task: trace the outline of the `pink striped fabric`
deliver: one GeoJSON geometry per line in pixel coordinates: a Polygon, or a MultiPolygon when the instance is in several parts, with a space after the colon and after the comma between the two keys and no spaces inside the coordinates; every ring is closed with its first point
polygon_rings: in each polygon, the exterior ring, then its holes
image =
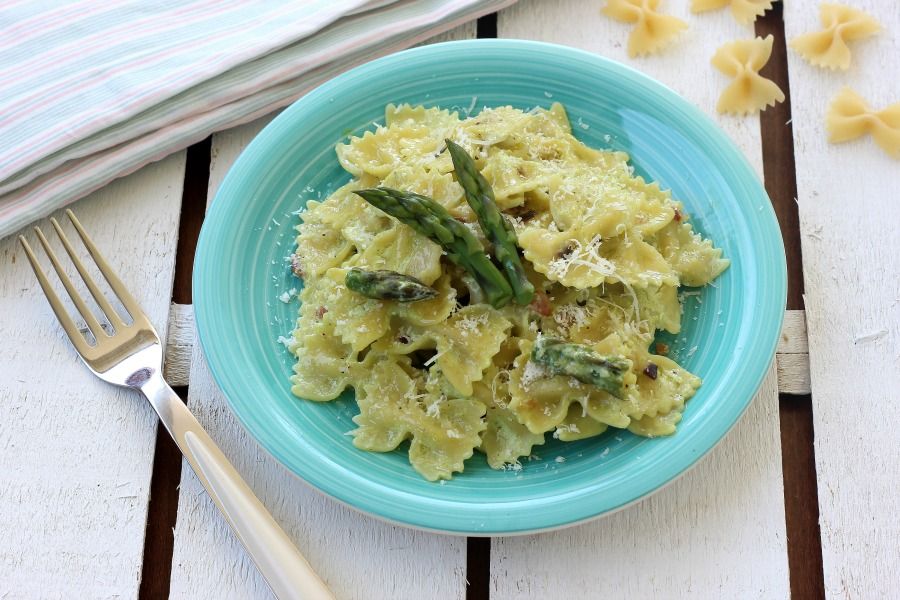
{"type": "Polygon", "coordinates": [[[251,120],[292,102],[308,90],[349,67],[418,42],[461,23],[511,4],[516,0],[310,0],[294,3],[277,3],[260,0],[164,0],[156,2],[84,0],[63,4],[28,1],[0,3],[0,238],[126,174],[220,130],[251,120]]]}

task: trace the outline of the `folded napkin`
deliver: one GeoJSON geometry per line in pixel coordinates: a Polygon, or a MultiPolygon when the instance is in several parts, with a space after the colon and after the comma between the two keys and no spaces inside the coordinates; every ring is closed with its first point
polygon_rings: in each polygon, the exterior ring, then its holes
{"type": "Polygon", "coordinates": [[[358,64],[414,44],[470,20],[512,4],[516,0],[310,0],[287,2],[256,0],[170,0],[153,2],[105,0],[56,1],[13,0],[0,4],[0,238],[122,176],[223,129],[247,122],[288,104],[336,74],[358,64]]]}

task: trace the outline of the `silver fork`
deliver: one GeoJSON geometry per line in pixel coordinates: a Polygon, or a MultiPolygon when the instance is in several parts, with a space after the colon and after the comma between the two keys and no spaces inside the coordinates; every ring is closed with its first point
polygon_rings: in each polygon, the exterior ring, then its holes
{"type": "Polygon", "coordinates": [[[35,231],[59,278],[96,343],[90,344],[67,311],[40,266],[29,244],[23,236],[19,238],[40,284],[55,314],[83,361],[94,374],[106,382],[140,391],[150,402],[164,425],[278,599],[334,599],[333,595],[181,400],[162,377],[162,346],[158,335],[139,305],[107,263],[72,212],[67,210],[67,215],[109,286],[134,321],[126,325],[103,294],[78,257],[58,222],[51,218],[51,222],[78,272],[112,329],[108,332],[79,295],[39,227],[35,231]]]}

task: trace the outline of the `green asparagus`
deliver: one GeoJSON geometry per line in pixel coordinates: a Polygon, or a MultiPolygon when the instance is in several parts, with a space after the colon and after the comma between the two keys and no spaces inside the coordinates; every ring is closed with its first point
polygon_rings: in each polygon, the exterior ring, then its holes
{"type": "Polygon", "coordinates": [[[558,338],[540,337],[532,349],[531,360],[544,367],[553,375],[569,375],[582,382],[596,386],[619,398],[624,396],[623,374],[630,368],[630,361],[621,356],[602,356],[586,345],[566,342],[558,338]]]}
{"type": "Polygon", "coordinates": [[[439,294],[436,290],[426,285],[417,279],[393,271],[385,270],[368,271],[358,268],[350,268],[345,277],[345,283],[348,289],[367,297],[377,299],[394,300],[400,302],[413,302],[433,298],[439,294]]]}
{"type": "Polygon", "coordinates": [[[377,208],[390,215],[442,246],[450,260],[471,273],[482,290],[488,303],[497,308],[504,306],[512,297],[512,291],[509,283],[487,255],[484,247],[466,226],[453,218],[440,204],[429,198],[410,192],[405,192],[383,187],[355,191],[355,193],[377,208]]]}
{"type": "Polygon", "coordinates": [[[493,244],[495,257],[503,267],[507,278],[510,283],[516,304],[527,305],[532,301],[535,291],[533,286],[527,278],[517,250],[517,237],[514,229],[497,207],[493,191],[489,183],[479,171],[473,160],[462,147],[447,139],[446,144],[452,159],[457,180],[464,190],[466,199],[475,214],[486,237],[493,244]]]}

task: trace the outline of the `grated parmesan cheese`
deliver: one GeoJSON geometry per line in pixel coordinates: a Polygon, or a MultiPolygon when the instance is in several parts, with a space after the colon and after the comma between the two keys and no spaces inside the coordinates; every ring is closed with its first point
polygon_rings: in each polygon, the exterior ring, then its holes
{"type": "Polygon", "coordinates": [[[600,256],[599,252],[602,242],[601,236],[595,235],[587,245],[583,245],[578,239],[572,239],[568,241],[573,250],[566,256],[560,256],[549,263],[548,277],[560,281],[567,275],[572,267],[582,266],[604,277],[610,277],[615,276],[616,268],[610,261],[600,256]]]}
{"type": "Polygon", "coordinates": [[[426,416],[434,418],[440,418],[440,406],[439,402],[434,402],[426,407],[426,416]]]}
{"type": "Polygon", "coordinates": [[[561,424],[557,426],[553,433],[553,438],[558,440],[562,433],[580,433],[580,430],[577,425],[573,423],[574,424],[561,424]]]}
{"type": "Polygon", "coordinates": [[[506,401],[501,399],[497,389],[498,379],[502,379],[504,383],[508,382],[510,374],[507,369],[500,369],[494,376],[491,381],[491,393],[493,401],[499,408],[505,409],[508,405],[506,401]]]}
{"type": "Polygon", "coordinates": [[[473,96],[471,102],[469,106],[465,111],[466,116],[468,117],[475,108],[477,100],[477,96],[473,96]]]}
{"type": "Polygon", "coordinates": [[[426,366],[430,366],[436,362],[436,360],[444,354],[444,352],[438,352],[427,361],[423,364],[426,366]]]}
{"type": "Polygon", "coordinates": [[[601,235],[595,235],[586,246],[576,239],[571,239],[567,242],[573,250],[566,256],[562,256],[550,262],[547,274],[548,277],[561,282],[567,276],[570,269],[577,266],[582,266],[604,278],[611,278],[621,283],[632,299],[632,309],[635,315],[639,320],[639,303],[633,288],[625,279],[618,274],[615,266],[612,262],[601,256],[599,251],[602,244],[601,235]]]}
{"type": "Polygon", "coordinates": [[[567,331],[573,328],[582,328],[588,326],[592,317],[592,307],[589,303],[582,307],[577,304],[566,304],[557,308],[553,314],[553,319],[559,326],[567,331]]]}
{"type": "Polygon", "coordinates": [[[278,297],[281,302],[285,303],[289,303],[292,298],[298,294],[296,288],[292,288],[289,290],[285,291],[278,297]]]}
{"type": "Polygon", "coordinates": [[[478,331],[479,326],[488,324],[488,316],[485,312],[476,317],[468,316],[458,320],[456,323],[456,327],[465,337],[469,333],[478,331]]]}
{"type": "Polygon", "coordinates": [[[523,388],[527,388],[532,382],[538,379],[549,377],[550,373],[544,366],[529,360],[525,366],[520,381],[523,388]]]}

